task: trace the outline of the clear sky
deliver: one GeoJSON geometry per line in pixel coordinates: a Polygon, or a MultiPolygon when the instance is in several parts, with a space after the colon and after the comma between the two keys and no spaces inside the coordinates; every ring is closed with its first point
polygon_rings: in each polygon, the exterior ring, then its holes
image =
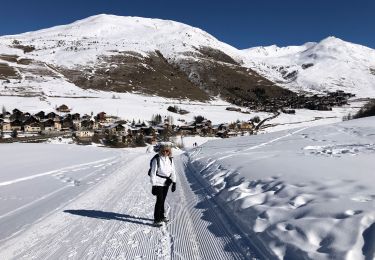
{"type": "Polygon", "coordinates": [[[0,35],[16,34],[73,22],[93,15],[102,13],[129,16],[136,16],[166,19],[182,22],[202,29],[213,35],[222,41],[241,49],[255,46],[276,44],[280,46],[299,45],[311,41],[319,41],[328,36],[335,36],[344,40],[375,48],[375,0],[253,0],[112,0],[0,0],[0,35]]]}

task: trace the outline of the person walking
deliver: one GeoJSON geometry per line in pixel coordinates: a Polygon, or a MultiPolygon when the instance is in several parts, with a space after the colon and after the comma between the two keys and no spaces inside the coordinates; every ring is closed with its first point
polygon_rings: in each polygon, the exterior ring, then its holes
{"type": "Polygon", "coordinates": [[[164,206],[168,191],[170,185],[172,185],[171,190],[173,193],[176,189],[176,174],[174,162],[172,156],[171,146],[166,144],[160,144],[159,154],[155,155],[151,162],[151,166],[150,179],[152,186],[152,194],[156,197],[156,201],[154,211],[154,226],[162,226],[163,221],[165,223],[169,221],[165,214],[165,210],[164,206]]]}

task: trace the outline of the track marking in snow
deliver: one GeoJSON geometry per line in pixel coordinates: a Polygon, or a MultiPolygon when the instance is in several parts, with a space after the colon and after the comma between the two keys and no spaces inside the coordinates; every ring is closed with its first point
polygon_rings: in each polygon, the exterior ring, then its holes
{"type": "MultiPolygon", "coordinates": [[[[13,214],[25,208],[32,206],[32,205],[50,197],[54,195],[67,188],[72,187],[70,186],[65,186],[58,189],[39,198],[33,201],[15,209],[6,213],[6,214],[0,216],[0,219],[4,218],[13,214]]],[[[84,177],[77,180],[74,180],[72,179],[74,186],[80,185],[80,183],[84,180],[97,173],[104,169],[105,168],[100,168],[87,175],[84,176],[84,177]]],[[[90,182],[86,184],[92,184],[95,182],[90,182]]],[[[57,176],[55,177],[59,176],[60,173],[59,173],[55,175],[57,176]]],[[[108,165],[111,165],[113,163],[108,163],[108,165]]],[[[66,172],[68,171],[64,171],[62,172],[66,172]]],[[[98,181],[98,179],[95,180],[98,181]]]]}
{"type": "Polygon", "coordinates": [[[93,164],[105,162],[117,158],[115,157],[110,157],[108,158],[91,162],[87,163],[79,164],[62,168],[57,170],[54,170],[26,177],[16,179],[8,181],[2,182],[1,181],[0,186],[5,186],[28,180],[29,180],[44,176],[56,174],[62,172],[60,171],[72,170],[70,169],[74,170],[77,167],[79,167],[91,165],[93,164]]]}
{"type": "MultiPolygon", "coordinates": [[[[289,137],[297,133],[305,130],[311,127],[305,127],[303,128],[302,128],[293,132],[287,134],[283,136],[281,136],[266,142],[253,146],[250,147],[241,151],[242,152],[248,151],[260,148],[261,147],[268,145],[277,141],[283,139],[287,137],[289,137]]],[[[231,154],[219,158],[216,160],[222,160],[227,158],[232,157],[236,155],[236,153],[231,152],[231,154]]]]}

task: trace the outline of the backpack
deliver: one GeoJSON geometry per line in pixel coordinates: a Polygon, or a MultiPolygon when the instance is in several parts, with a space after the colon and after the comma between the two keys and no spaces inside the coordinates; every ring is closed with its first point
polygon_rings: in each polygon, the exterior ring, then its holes
{"type": "MultiPolygon", "coordinates": [[[[150,161],[150,166],[148,172],[148,176],[152,175],[151,174],[152,166],[152,162],[155,158],[157,161],[157,170],[160,166],[160,158],[159,154],[156,154],[150,161]]],[[[169,177],[161,176],[156,173],[156,175],[162,178],[166,178],[166,179],[169,177]]],[[[169,157],[169,158],[172,164],[172,157],[169,157]]]]}

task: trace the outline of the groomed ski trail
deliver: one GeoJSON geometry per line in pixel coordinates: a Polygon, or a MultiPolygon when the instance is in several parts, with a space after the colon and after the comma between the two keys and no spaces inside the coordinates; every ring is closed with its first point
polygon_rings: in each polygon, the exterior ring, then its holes
{"type": "Polygon", "coordinates": [[[241,235],[232,233],[224,214],[220,214],[220,209],[207,194],[204,187],[187,172],[181,159],[175,158],[178,177],[177,191],[173,194],[169,191],[166,203],[166,209],[171,222],[158,228],[152,226],[155,199],[150,193],[151,188],[147,174],[150,159],[153,155],[144,153],[134,154],[126,154],[135,159],[119,161],[116,170],[92,188],[81,194],[65,205],[51,212],[30,225],[27,229],[0,243],[0,259],[7,259],[216,259],[253,259],[252,253],[241,245],[241,235]]]}

